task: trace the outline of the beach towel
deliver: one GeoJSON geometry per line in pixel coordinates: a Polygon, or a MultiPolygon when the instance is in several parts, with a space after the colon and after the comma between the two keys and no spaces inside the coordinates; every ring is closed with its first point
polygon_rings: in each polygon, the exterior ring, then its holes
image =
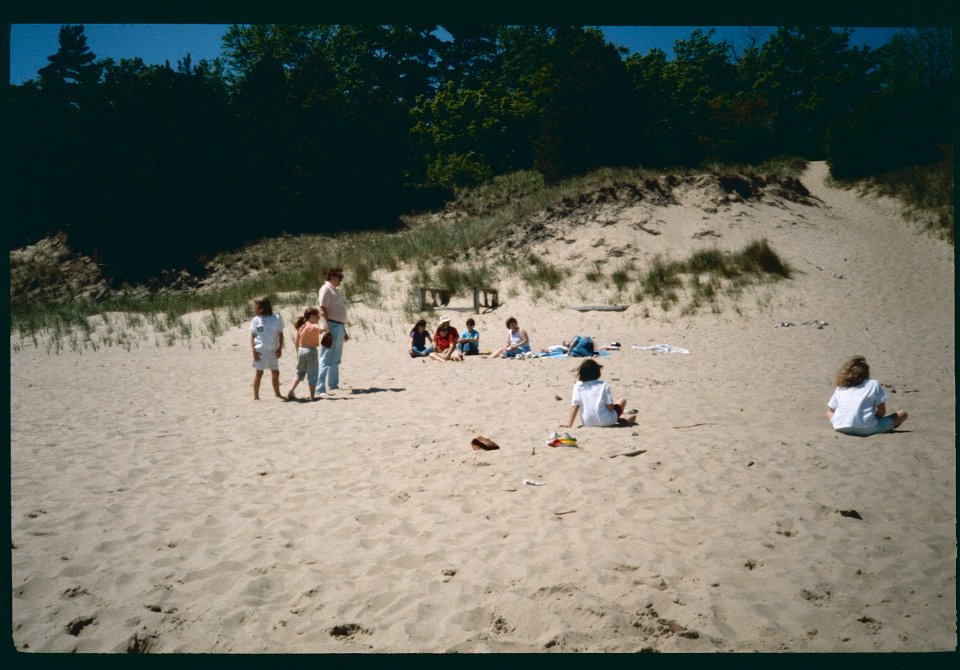
{"type": "MultiPolygon", "coordinates": [[[[565,353],[558,351],[550,352],[543,353],[539,352],[535,354],[535,357],[540,358],[569,358],[565,353]]],[[[611,355],[611,352],[606,350],[600,350],[594,352],[594,356],[600,356],[605,357],[611,355]]]]}

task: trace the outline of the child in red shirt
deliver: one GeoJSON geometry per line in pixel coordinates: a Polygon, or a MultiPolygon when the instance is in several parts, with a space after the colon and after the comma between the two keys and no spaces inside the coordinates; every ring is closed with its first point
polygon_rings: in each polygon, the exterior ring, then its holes
{"type": "Polygon", "coordinates": [[[429,355],[433,360],[446,361],[450,360],[457,361],[463,361],[463,354],[456,346],[459,336],[458,332],[450,323],[449,317],[441,317],[436,332],[433,337],[434,352],[429,355]]]}

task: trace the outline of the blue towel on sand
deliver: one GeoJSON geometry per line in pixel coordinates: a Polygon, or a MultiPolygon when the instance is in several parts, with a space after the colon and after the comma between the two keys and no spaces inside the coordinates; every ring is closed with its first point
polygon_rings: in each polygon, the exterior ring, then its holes
{"type": "MultiPolygon", "coordinates": [[[[537,358],[568,358],[565,353],[557,352],[553,352],[555,353],[538,354],[537,358]]],[[[611,355],[611,352],[606,350],[600,350],[595,353],[602,357],[611,355]]]]}

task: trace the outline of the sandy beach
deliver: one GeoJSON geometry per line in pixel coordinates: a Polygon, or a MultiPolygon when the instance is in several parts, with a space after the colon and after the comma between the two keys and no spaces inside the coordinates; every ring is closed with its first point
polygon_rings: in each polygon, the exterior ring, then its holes
{"type": "MultiPolygon", "coordinates": [[[[430,361],[406,356],[405,275],[382,276],[383,304],[352,303],[339,389],[333,397],[311,403],[275,400],[265,379],[259,403],[252,400],[247,327],[231,328],[211,346],[183,343],[59,351],[11,343],[11,486],[13,642],[21,652],[275,653],[516,652],[924,652],[956,649],[956,485],[954,248],[905,218],[896,202],[831,188],[824,163],[812,163],[801,179],[811,198],[729,202],[706,187],[682,192],[675,203],[613,207],[588,221],[554,220],[531,251],[575,271],[558,293],[533,300],[515,276],[501,278],[501,307],[475,316],[483,350],[496,349],[506,337],[505,320],[514,315],[539,349],[580,333],[623,348],[601,358],[604,379],[639,412],[636,428],[570,428],[578,447],[547,447],[545,441],[567,415],[577,361],[569,359],[430,361]],[[606,273],[631,256],[641,268],[657,254],[680,258],[701,247],[733,250],[762,237],[794,269],[791,278],[746,289],[692,315],[639,303],[581,278],[594,259],[607,259],[606,273]],[[823,416],[838,367],[853,354],[863,354],[890,397],[888,408],[908,410],[910,418],[897,432],[860,439],[836,434],[823,416]],[[574,311],[569,304],[629,304],[624,311],[574,311]],[[499,451],[473,451],[469,442],[479,434],[496,441],[499,451]],[[636,349],[658,343],[687,349],[687,354],[636,349]]],[[[473,310],[465,294],[428,319],[447,314],[459,329],[473,310]]],[[[297,361],[289,347],[281,360],[281,389],[289,388],[297,361]]],[[[298,308],[283,307],[287,338],[298,308]]]]}

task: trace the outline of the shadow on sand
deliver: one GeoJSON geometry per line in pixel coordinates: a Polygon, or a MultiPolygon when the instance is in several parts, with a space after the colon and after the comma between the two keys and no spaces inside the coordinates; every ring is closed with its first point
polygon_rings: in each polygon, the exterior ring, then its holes
{"type": "Polygon", "coordinates": [[[371,387],[366,389],[352,389],[350,394],[366,394],[388,392],[402,392],[406,390],[405,388],[387,388],[371,387]]]}

